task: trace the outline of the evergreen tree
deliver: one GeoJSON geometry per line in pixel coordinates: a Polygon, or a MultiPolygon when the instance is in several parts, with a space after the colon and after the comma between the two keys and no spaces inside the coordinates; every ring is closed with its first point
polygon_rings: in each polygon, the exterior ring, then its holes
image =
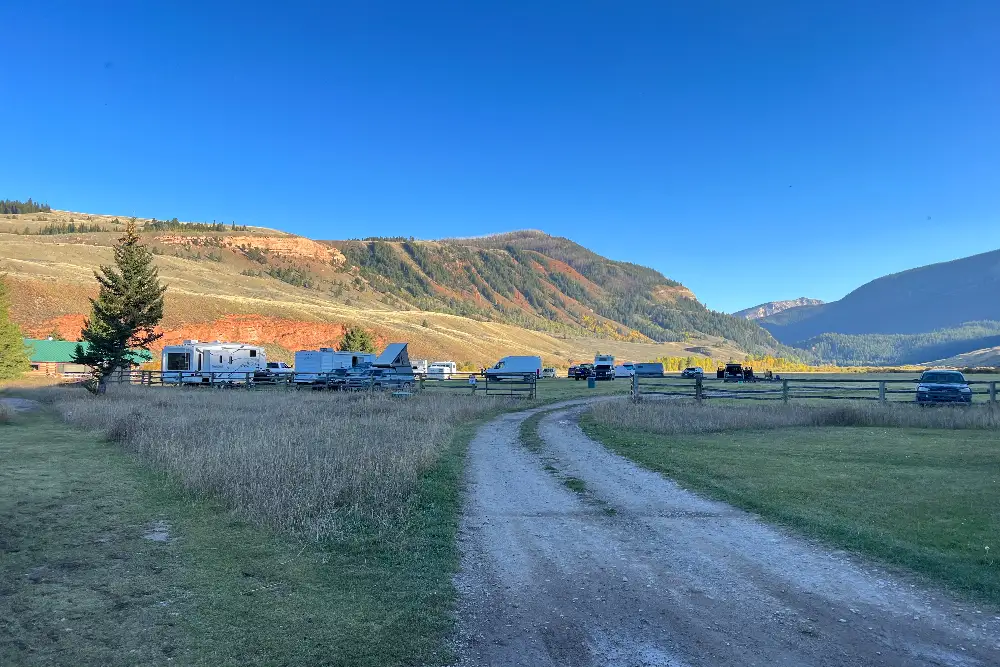
{"type": "Polygon", "coordinates": [[[92,312],[81,333],[82,340],[88,344],[87,348],[77,344],[73,362],[93,366],[97,393],[104,393],[108,376],[117,369],[141,364],[141,353],[162,336],[153,330],[163,317],[163,295],[166,288],[160,284],[152,253],[138,235],[135,221],[131,220],[126,224],[125,232],[114,248],[115,266],[102,265],[95,276],[99,284],[99,296],[91,300],[92,312]]]}
{"type": "Polygon", "coordinates": [[[30,363],[28,354],[21,331],[17,324],[10,319],[9,315],[10,301],[8,288],[4,276],[0,276],[0,379],[8,379],[16,377],[30,368],[30,363]]]}
{"type": "Polygon", "coordinates": [[[358,327],[352,327],[346,331],[339,344],[339,350],[346,351],[368,352],[373,353],[376,351],[374,337],[368,330],[358,327]]]}

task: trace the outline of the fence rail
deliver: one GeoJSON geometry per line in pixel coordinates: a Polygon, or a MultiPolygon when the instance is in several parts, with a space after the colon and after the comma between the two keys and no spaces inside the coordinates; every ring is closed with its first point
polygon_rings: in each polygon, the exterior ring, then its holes
{"type": "MultiPolygon", "coordinates": [[[[741,381],[711,377],[685,378],[676,376],[650,377],[633,376],[630,395],[633,401],[641,401],[643,397],[665,396],[693,398],[697,400],[731,399],[787,402],[791,400],[867,400],[885,402],[915,401],[919,382],[916,378],[905,379],[825,378],[787,378],[767,380],[741,381]],[[910,388],[894,388],[900,385],[910,385],[910,388]]],[[[997,403],[997,380],[968,380],[971,403],[997,403]]]]}
{"type": "Polygon", "coordinates": [[[475,373],[452,373],[448,379],[434,379],[406,374],[381,376],[369,374],[319,373],[291,373],[267,375],[253,372],[223,372],[209,373],[182,371],[137,370],[117,372],[110,380],[115,383],[145,386],[235,388],[252,390],[267,389],[320,389],[353,391],[390,390],[400,392],[429,391],[455,391],[492,396],[508,396],[534,399],[537,394],[537,376],[533,373],[511,373],[499,378],[484,377],[475,373]]]}

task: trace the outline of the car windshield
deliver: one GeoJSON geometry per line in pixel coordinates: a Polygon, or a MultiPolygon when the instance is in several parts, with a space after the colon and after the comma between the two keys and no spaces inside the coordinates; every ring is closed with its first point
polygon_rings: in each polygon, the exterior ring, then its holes
{"type": "Polygon", "coordinates": [[[946,384],[958,384],[966,382],[964,376],[958,372],[926,372],[920,377],[920,383],[946,384]]]}

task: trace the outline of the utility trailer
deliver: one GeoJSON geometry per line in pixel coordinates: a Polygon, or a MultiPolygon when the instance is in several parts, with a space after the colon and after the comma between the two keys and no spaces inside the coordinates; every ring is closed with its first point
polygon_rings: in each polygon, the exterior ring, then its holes
{"type": "Polygon", "coordinates": [[[353,369],[364,368],[371,365],[375,359],[375,355],[371,353],[348,351],[337,351],[332,348],[321,348],[317,350],[303,350],[295,353],[295,365],[294,382],[299,385],[319,385],[340,384],[339,378],[353,369]]]}

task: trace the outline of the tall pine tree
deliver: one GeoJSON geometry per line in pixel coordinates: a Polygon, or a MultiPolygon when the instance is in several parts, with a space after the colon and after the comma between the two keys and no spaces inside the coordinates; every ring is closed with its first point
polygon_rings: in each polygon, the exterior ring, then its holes
{"type": "Polygon", "coordinates": [[[20,329],[17,324],[10,319],[9,312],[10,304],[9,291],[6,283],[5,276],[0,276],[0,379],[8,379],[16,377],[30,368],[29,358],[20,329]]]}
{"type": "Polygon", "coordinates": [[[166,288],[160,284],[152,253],[139,237],[134,219],[126,223],[124,234],[114,248],[115,266],[102,265],[95,275],[100,287],[97,299],[91,299],[92,312],[81,333],[82,340],[88,344],[86,348],[77,344],[73,361],[93,367],[97,393],[105,393],[108,377],[119,368],[129,368],[141,363],[142,352],[162,336],[154,331],[163,316],[163,295],[166,288]]]}

